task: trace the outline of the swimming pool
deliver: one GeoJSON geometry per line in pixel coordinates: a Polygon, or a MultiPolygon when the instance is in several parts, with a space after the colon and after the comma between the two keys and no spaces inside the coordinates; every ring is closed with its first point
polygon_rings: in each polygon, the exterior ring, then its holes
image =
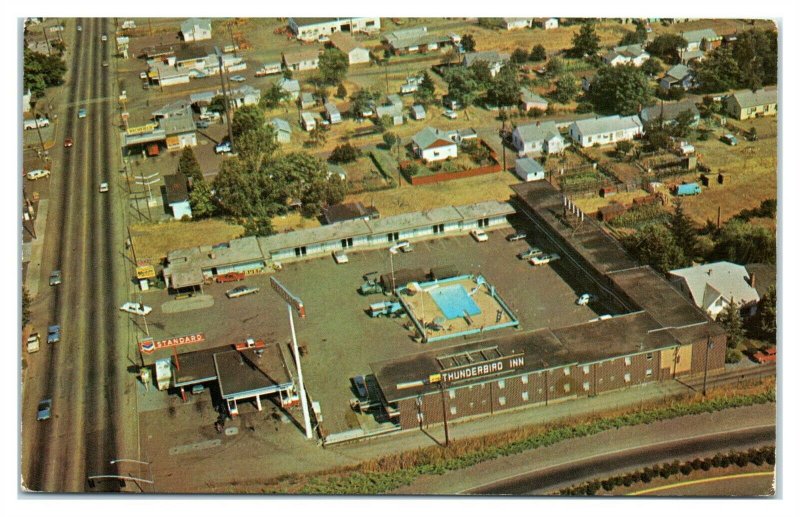
{"type": "Polygon", "coordinates": [[[469,295],[463,285],[456,284],[431,288],[427,291],[444,315],[446,319],[450,320],[463,317],[465,312],[471,316],[479,315],[481,311],[477,305],[469,295]]]}

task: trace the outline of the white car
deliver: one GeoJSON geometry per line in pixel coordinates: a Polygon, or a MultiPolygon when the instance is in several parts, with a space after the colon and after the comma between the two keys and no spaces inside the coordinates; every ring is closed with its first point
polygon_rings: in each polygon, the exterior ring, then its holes
{"type": "Polygon", "coordinates": [[[478,242],[483,242],[488,241],[488,236],[483,230],[479,229],[474,229],[470,231],[470,235],[478,242]]]}
{"type": "Polygon", "coordinates": [[[540,265],[544,265],[556,260],[560,259],[560,256],[554,253],[552,254],[535,256],[530,259],[530,263],[537,266],[540,265]]]}
{"type": "Polygon", "coordinates": [[[587,305],[590,303],[597,301],[597,296],[588,293],[584,293],[576,300],[576,304],[579,305],[587,305]]]}
{"type": "Polygon", "coordinates": [[[109,191],[109,184],[106,182],[101,182],[99,186],[99,192],[101,193],[105,193],[109,191]]]}
{"type": "Polygon", "coordinates": [[[38,169],[30,171],[26,174],[27,179],[34,180],[47,177],[50,175],[50,171],[45,169],[38,169]]]}
{"type": "Polygon", "coordinates": [[[338,251],[334,251],[333,253],[333,257],[336,263],[339,264],[344,264],[349,262],[349,259],[347,255],[344,251],[340,250],[338,251]]]}
{"type": "Polygon", "coordinates": [[[444,116],[450,119],[456,119],[458,116],[457,112],[454,111],[449,109],[445,109],[443,113],[444,116]]]}
{"type": "Polygon", "coordinates": [[[227,291],[225,292],[226,296],[230,299],[236,298],[250,294],[254,294],[259,292],[260,288],[256,287],[240,286],[227,291]]]}
{"type": "Polygon", "coordinates": [[[106,42],[107,40],[108,39],[106,34],[105,33],[101,35],[101,41],[106,42]]]}
{"type": "Polygon", "coordinates": [[[144,316],[149,314],[152,310],[152,308],[143,304],[135,302],[127,302],[121,306],[120,310],[130,313],[144,316]]]}
{"type": "Polygon", "coordinates": [[[240,75],[232,75],[234,76],[230,76],[230,80],[236,82],[243,82],[247,79],[244,76],[240,75]]]}

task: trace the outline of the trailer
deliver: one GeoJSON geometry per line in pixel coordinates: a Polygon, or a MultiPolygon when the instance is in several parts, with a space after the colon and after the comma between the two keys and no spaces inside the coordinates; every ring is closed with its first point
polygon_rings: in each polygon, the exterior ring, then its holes
{"type": "Polygon", "coordinates": [[[396,316],[403,311],[403,306],[398,302],[384,301],[370,304],[369,309],[369,313],[370,317],[391,316],[396,316]]]}
{"type": "Polygon", "coordinates": [[[675,186],[674,194],[677,196],[685,196],[696,195],[701,193],[701,188],[699,184],[694,182],[692,183],[683,184],[675,186]]]}

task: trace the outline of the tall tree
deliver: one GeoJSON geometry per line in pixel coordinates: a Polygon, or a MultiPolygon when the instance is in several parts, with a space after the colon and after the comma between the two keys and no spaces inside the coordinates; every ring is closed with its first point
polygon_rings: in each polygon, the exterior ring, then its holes
{"type": "Polygon", "coordinates": [[[445,75],[445,79],[448,85],[448,97],[458,102],[463,106],[468,106],[477,95],[478,85],[470,71],[463,67],[454,67],[447,70],[445,75]]]}
{"type": "Polygon", "coordinates": [[[651,224],[644,227],[635,234],[622,240],[626,247],[637,260],[644,264],[648,264],[658,271],[664,274],[679,267],[686,261],[681,249],[675,242],[674,236],[666,227],[660,224],[651,224]]]}
{"type": "Polygon", "coordinates": [[[30,294],[26,286],[22,286],[21,305],[21,319],[22,327],[26,326],[30,322],[31,310],[30,308],[32,301],[30,294]]]}
{"type": "Polygon", "coordinates": [[[63,84],[66,71],[66,65],[59,55],[47,55],[24,48],[23,53],[23,88],[30,89],[33,97],[38,98],[44,95],[45,88],[63,84]]]}
{"type": "Polygon", "coordinates": [[[507,106],[514,105],[519,101],[520,93],[520,84],[516,68],[510,64],[503,66],[492,81],[488,91],[488,96],[489,100],[499,106],[507,106]]]}
{"type": "Polygon", "coordinates": [[[259,107],[252,105],[240,107],[234,114],[231,129],[235,139],[249,131],[255,131],[266,125],[266,119],[262,110],[259,107]]]}
{"type": "Polygon", "coordinates": [[[720,92],[735,88],[739,85],[741,71],[737,62],[733,56],[730,48],[721,47],[711,52],[697,67],[697,78],[699,85],[699,89],[704,92],[720,92]]]}
{"type": "Polygon", "coordinates": [[[263,109],[273,109],[277,107],[282,103],[288,100],[290,96],[289,92],[286,91],[280,87],[277,83],[273,83],[263,93],[259,102],[259,106],[263,109]]]}
{"type": "Polygon", "coordinates": [[[756,226],[737,218],[732,218],[723,225],[716,240],[716,244],[713,254],[714,260],[724,260],[740,264],[755,263],[765,263],[774,264],[776,259],[776,236],[774,232],[760,226],[756,226]]]}
{"type": "Polygon", "coordinates": [[[532,49],[529,55],[529,59],[536,62],[543,61],[547,59],[547,53],[545,47],[540,44],[536,44],[532,49]]]}
{"type": "Polygon", "coordinates": [[[471,34],[464,34],[461,39],[461,45],[465,52],[473,52],[476,48],[476,44],[474,38],[471,34]]]}
{"type": "Polygon", "coordinates": [[[744,337],[744,332],[743,323],[740,311],[740,305],[734,300],[730,300],[718,317],[718,321],[726,331],[727,337],[727,344],[728,348],[733,349],[737,348],[741,343],[744,337]]]}
{"type": "Polygon", "coordinates": [[[732,49],[732,55],[738,66],[740,73],[739,86],[749,88],[753,90],[760,88],[764,85],[777,84],[777,32],[770,30],[751,29],[738,35],[732,49]]]}
{"type": "Polygon", "coordinates": [[[337,48],[332,47],[324,50],[320,56],[318,66],[320,71],[321,79],[323,83],[332,85],[340,83],[346,77],[349,67],[349,59],[347,55],[337,48]]]}
{"type": "Polygon", "coordinates": [[[697,253],[697,229],[691,219],[686,215],[681,201],[675,202],[675,209],[669,220],[668,227],[674,237],[676,245],[680,247],[686,260],[679,266],[683,267],[690,266],[697,253]]]}
{"type": "Polygon", "coordinates": [[[552,78],[557,76],[563,72],[565,67],[563,60],[558,57],[553,57],[547,62],[546,67],[546,73],[548,77],[552,78]]]}
{"type": "Polygon", "coordinates": [[[478,89],[485,89],[490,87],[493,79],[489,64],[486,60],[475,60],[469,68],[472,77],[476,83],[478,89]]]}
{"type": "Polygon", "coordinates": [[[211,186],[205,180],[194,184],[192,190],[189,195],[189,200],[192,211],[192,215],[194,219],[201,219],[214,216],[216,212],[216,207],[213,201],[211,186]]]}
{"type": "Polygon", "coordinates": [[[380,97],[380,94],[376,91],[366,88],[361,90],[350,96],[351,106],[351,111],[360,114],[372,109],[373,106],[380,97]]]}
{"type": "Polygon", "coordinates": [[[659,59],[652,57],[654,58],[650,58],[642,64],[641,68],[643,72],[652,77],[660,74],[663,70],[662,64],[659,59]]]}
{"type": "Polygon", "coordinates": [[[671,64],[676,64],[680,62],[682,49],[686,48],[688,44],[684,38],[676,34],[663,34],[656,37],[646,48],[649,53],[660,58],[665,62],[671,64]]]}
{"type": "Polygon", "coordinates": [[[318,125],[309,132],[309,143],[314,146],[321,146],[326,142],[327,138],[326,130],[320,125],[318,125]]]}
{"type": "Polygon", "coordinates": [[[570,52],[575,56],[579,57],[586,56],[593,56],[598,52],[600,39],[596,32],[594,22],[587,22],[582,24],[580,30],[574,34],[572,40],[573,47],[570,52]]]}
{"type": "Polygon", "coordinates": [[[556,89],[553,97],[560,103],[565,104],[573,101],[580,91],[580,88],[574,75],[566,73],[559,78],[556,83],[556,89]]]}
{"type": "Polygon", "coordinates": [[[647,39],[647,33],[645,25],[642,20],[635,20],[635,31],[626,31],[619,43],[621,46],[637,44],[643,44],[647,39]]]}
{"type": "Polygon", "coordinates": [[[187,146],[182,150],[176,170],[177,173],[180,173],[192,180],[193,186],[204,181],[204,177],[199,163],[191,146],[187,146]]]}
{"type": "Polygon", "coordinates": [[[529,53],[525,50],[521,48],[516,48],[511,55],[510,60],[514,63],[518,64],[522,64],[529,60],[529,53]]]}
{"type": "Polygon", "coordinates": [[[776,306],[777,298],[776,287],[772,284],[764,294],[759,302],[757,313],[759,329],[765,336],[773,342],[775,342],[777,329],[777,311],[776,306]]]}
{"type": "Polygon", "coordinates": [[[414,95],[415,102],[424,106],[427,106],[435,101],[435,85],[427,69],[420,74],[422,78],[414,95]]]}
{"type": "Polygon", "coordinates": [[[651,86],[645,74],[638,68],[632,65],[613,67],[607,66],[600,69],[590,87],[589,96],[597,111],[603,113],[625,115],[633,115],[639,112],[643,107],[648,105],[652,97],[651,86]]]}

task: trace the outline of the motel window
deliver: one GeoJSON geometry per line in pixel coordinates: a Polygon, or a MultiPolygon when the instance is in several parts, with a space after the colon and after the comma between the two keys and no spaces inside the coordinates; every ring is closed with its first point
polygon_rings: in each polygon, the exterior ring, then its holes
{"type": "Polygon", "coordinates": [[[399,240],[399,232],[394,232],[392,233],[388,233],[387,235],[387,239],[389,242],[393,242],[394,241],[399,240]]]}
{"type": "Polygon", "coordinates": [[[590,387],[590,383],[589,382],[585,382],[584,381],[583,386],[584,391],[589,391],[590,387]]]}
{"type": "Polygon", "coordinates": [[[653,358],[653,353],[649,353],[645,355],[647,360],[652,360],[653,358]]]}
{"type": "Polygon", "coordinates": [[[647,369],[646,370],[645,375],[649,377],[650,376],[652,376],[653,372],[654,371],[650,368],[649,368],[647,369]]]}
{"type": "Polygon", "coordinates": [[[528,375],[524,375],[520,377],[522,384],[527,384],[528,382],[528,375]]]}
{"type": "Polygon", "coordinates": [[[565,367],[563,370],[564,375],[566,376],[570,375],[570,367],[565,367]]]}
{"type": "Polygon", "coordinates": [[[503,389],[505,388],[505,380],[499,380],[497,384],[498,386],[498,388],[503,389]]]}
{"type": "Polygon", "coordinates": [[[448,391],[450,399],[454,399],[456,395],[456,394],[454,389],[449,389],[448,391]]]}
{"type": "Polygon", "coordinates": [[[502,396],[498,398],[499,405],[504,406],[506,403],[506,398],[502,396]]]}
{"type": "Polygon", "coordinates": [[[529,399],[529,395],[527,391],[525,391],[521,393],[522,399],[524,401],[528,401],[529,399]]]}
{"type": "Polygon", "coordinates": [[[457,412],[457,408],[455,406],[451,406],[450,409],[451,416],[452,415],[456,415],[457,412]]]}
{"type": "Polygon", "coordinates": [[[303,247],[298,247],[294,249],[295,254],[297,257],[304,256],[307,254],[307,250],[305,246],[301,246],[303,247]]]}
{"type": "Polygon", "coordinates": [[[632,364],[632,360],[630,356],[624,358],[624,363],[626,366],[630,366],[632,364]]]}
{"type": "Polygon", "coordinates": [[[627,383],[631,381],[631,374],[629,373],[625,373],[624,376],[624,381],[627,383]]]}
{"type": "Polygon", "coordinates": [[[587,375],[589,374],[591,369],[590,366],[586,365],[587,366],[583,366],[583,372],[586,376],[587,375]]]}
{"type": "Polygon", "coordinates": [[[342,239],[341,242],[342,248],[346,248],[354,246],[353,245],[353,238],[344,238],[346,239],[342,239]]]}
{"type": "Polygon", "coordinates": [[[563,390],[565,393],[569,393],[571,391],[571,387],[569,383],[565,383],[563,386],[563,390]]]}

